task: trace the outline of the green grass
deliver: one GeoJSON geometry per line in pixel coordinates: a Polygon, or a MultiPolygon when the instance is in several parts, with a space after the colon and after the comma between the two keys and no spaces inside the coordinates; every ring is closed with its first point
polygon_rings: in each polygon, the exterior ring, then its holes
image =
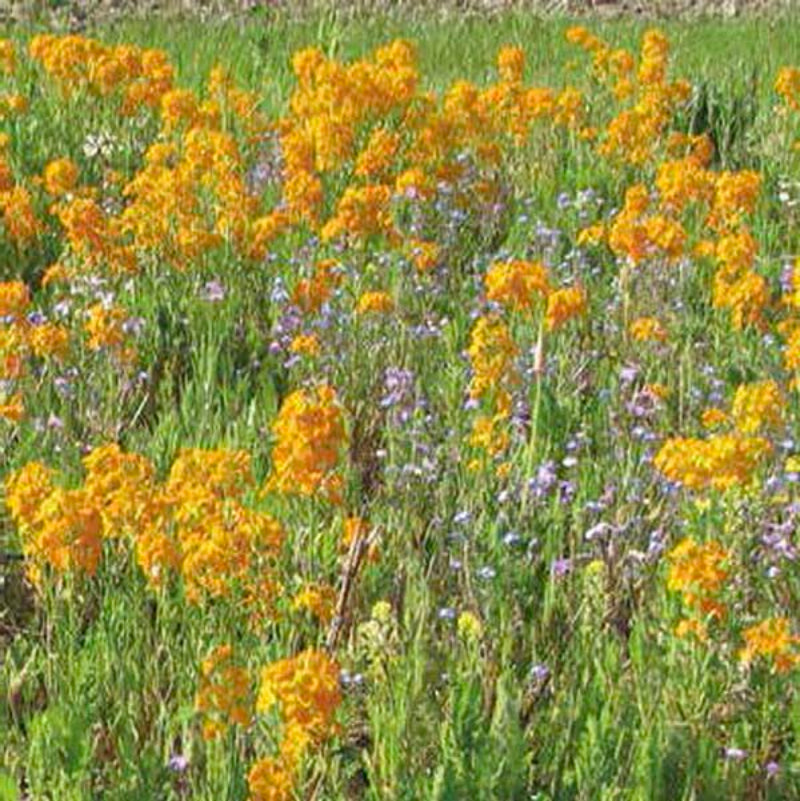
{"type": "MultiPolygon", "coordinates": [[[[110,279],[110,286],[142,325],[135,368],[122,369],[105,355],[78,345],[71,394],[62,394],[52,380],[59,368],[46,364],[26,386],[26,420],[16,427],[0,422],[0,478],[35,458],[55,467],[77,485],[86,448],[112,441],[150,458],[163,479],[182,447],[243,448],[251,454],[258,484],[270,473],[274,441],[269,429],[285,396],[308,380],[323,379],[336,388],[348,420],[346,509],[366,517],[380,534],[378,561],[367,563],[355,581],[335,658],[363,680],[344,691],[339,733],[308,755],[297,783],[297,799],[699,800],[800,798],[800,697],[796,670],[776,675],[764,662],[745,670],[737,656],[743,628],[768,615],[796,616],[800,595],[797,561],[768,552],[761,540],[770,525],[794,521],[796,491],[784,468],[780,440],[797,435],[797,401],[792,394],[764,478],[776,478],[781,490],[742,488],[698,504],[692,493],[668,491],[647,457],[664,437],[699,435],[702,409],[728,405],[738,384],[773,377],[787,385],[773,305],[766,330],[735,330],[710,301],[710,266],[647,266],[620,289],[619,266],[609,254],[574,253],[578,230],[621,204],[627,186],[653,173],[611,166],[574,138],[553,134],[518,149],[507,168],[512,182],[509,216],[487,235],[481,218],[461,227],[449,274],[420,279],[381,243],[341,255],[349,274],[320,337],[325,347],[320,359],[289,366],[268,347],[287,304],[276,295],[276,277],[289,287],[323,254],[300,232],[286,238],[273,261],[254,267],[223,248],[182,273],[156,260],[131,279],[110,279]],[[532,371],[539,326],[519,317],[512,327],[524,371],[517,399],[529,407],[510,448],[511,478],[503,483],[489,469],[470,471],[467,346],[488,264],[509,255],[545,259],[557,281],[580,274],[590,298],[588,317],[548,338],[544,373],[532,371]],[[685,537],[720,539],[731,549],[730,611],[707,645],[673,635],[683,609],[679,594],[667,591],[663,554],[685,537]],[[412,371],[413,411],[400,423],[381,402],[387,367],[412,371]],[[622,327],[628,303],[630,316],[657,315],[669,325],[670,341],[662,348],[632,342],[622,327]],[[398,300],[398,313],[377,319],[352,315],[353,302],[365,289],[385,289],[398,300]],[[591,188],[606,201],[586,219],[557,201],[591,188]],[[670,388],[669,397],[639,419],[632,409],[656,381],[670,388]],[[536,497],[522,491],[550,459],[559,482],[536,497]],[[475,613],[484,629],[477,639],[461,635],[450,613],[475,613]],[[221,280],[226,296],[213,304],[200,298],[207,281],[221,280]],[[561,231],[553,248],[536,223],[561,231]],[[390,603],[389,617],[372,617],[378,601],[390,603]]],[[[342,513],[320,500],[254,498],[248,501],[280,518],[290,535],[282,556],[281,617],[257,624],[235,597],[190,605],[178,580],[150,590],[129,546],[111,544],[95,578],[50,575],[37,595],[24,580],[19,534],[6,511],[0,512],[0,801],[16,799],[246,799],[249,766],[274,745],[277,726],[267,715],[208,744],[194,705],[202,661],[216,644],[233,642],[256,687],[260,667],[326,641],[326,628],[291,610],[291,596],[305,580],[340,586],[345,574],[337,547],[342,513]],[[188,758],[185,772],[169,766],[175,754],[188,758]]],[[[569,20],[546,20],[517,12],[484,19],[418,13],[354,17],[329,11],[301,20],[273,13],[223,23],[127,21],[89,31],[100,40],[165,49],[176,68],[179,85],[201,91],[214,64],[224,64],[243,87],[259,92],[270,117],[285,113],[292,88],[291,53],[313,44],[335,59],[355,60],[397,36],[415,42],[424,87],[441,91],[460,78],[490,84],[498,47],[517,43],[527,52],[526,81],[535,86],[592,88],[582,55],[563,40],[569,20]]],[[[800,65],[800,25],[788,19],[664,24],[674,55],[670,74],[690,79],[697,93],[681,124],[700,117],[719,145],[715,169],[757,168],[765,180],[752,228],[761,248],[758,265],[777,301],[782,266],[799,251],[796,212],[777,201],[779,179],[800,180],[797,158],[776,131],[774,77],[782,64],[800,65]]],[[[120,119],[109,103],[61,97],[28,61],[15,79],[32,99],[28,114],[1,123],[17,179],[38,175],[53,157],[71,156],[89,183],[99,183],[106,165],[132,175],[159,125],[120,119]],[[100,131],[113,131],[120,145],[105,166],[82,153],[85,138],[100,131]]],[[[56,228],[22,252],[0,239],[0,281],[23,277],[33,285],[66,247],[56,228]]],[[[615,46],[636,49],[645,23],[623,21],[589,26],[615,46]]],[[[74,307],[88,307],[93,290],[75,281],[74,307]]],[[[35,306],[49,310],[58,290],[36,290],[35,306]]],[[[9,31],[20,44],[39,29],[9,31]]]]}

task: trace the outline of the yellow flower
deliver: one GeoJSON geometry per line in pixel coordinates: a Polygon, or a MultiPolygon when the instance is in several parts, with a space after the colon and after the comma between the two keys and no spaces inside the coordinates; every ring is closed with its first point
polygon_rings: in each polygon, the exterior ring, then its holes
{"type": "Polygon", "coordinates": [[[216,739],[232,725],[248,726],[252,717],[252,706],[249,675],[245,669],[235,664],[232,647],[228,644],[216,647],[209,656],[202,661],[200,683],[195,699],[195,709],[203,716],[203,737],[208,740],[216,739]]]}
{"type": "Polygon", "coordinates": [[[336,400],[335,390],[324,385],[314,390],[297,390],[286,398],[272,426],[277,442],[272,453],[272,473],[266,485],[265,490],[313,497],[318,492],[335,503],[341,501],[341,478],[336,474],[340,453],[347,440],[342,412],[336,400]]]}
{"type": "Polygon", "coordinates": [[[778,385],[773,379],[750,384],[740,385],[737,389],[733,402],[731,415],[736,428],[744,434],[753,434],[757,432],[763,427],[776,427],[782,423],[785,401],[778,385]]]}
{"type": "Polygon", "coordinates": [[[701,422],[704,428],[714,428],[724,424],[729,421],[728,415],[720,409],[714,408],[709,408],[704,410],[701,416],[701,422]]]}
{"type": "Polygon", "coordinates": [[[364,293],[359,297],[356,308],[357,313],[362,314],[372,313],[385,314],[392,312],[395,307],[394,301],[388,293],[379,291],[369,291],[364,293]]]}
{"type": "Polygon", "coordinates": [[[58,197],[73,191],[77,183],[79,173],[77,165],[68,158],[62,158],[50,162],[46,167],[44,173],[44,186],[47,192],[55,197],[58,197]]]}
{"type": "Polygon", "coordinates": [[[586,313],[586,295],[582,287],[571,287],[554,291],[548,295],[545,317],[546,326],[549,331],[556,330],[570,320],[577,317],[582,316],[586,313]]]}
{"type": "Polygon", "coordinates": [[[329,624],[333,616],[336,599],[336,593],[333,587],[326,585],[306,584],[298,594],[292,599],[292,610],[297,611],[307,611],[317,619],[321,625],[325,626],[329,624]]]}
{"type": "Polygon", "coordinates": [[[797,647],[800,643],[800,636],[792,634],[789,619],[781,617],[772,617],[748,628],[743,633],[746,645],[740,652],[740,659],[746,662],[752,661],[759,656],[771,660],[776,671],[780,673],[786,672],[800,663],[800,651],[797,647]]]}
{"type": "Polygon", "coordinates": [[[706,642],[708,639],[707,627],[702,622],[692,619],[683,619],[677,625],[675,631],[675,635],[682,639],[686,639],[693,637],[701,642],[706,642]]]}
{"type": "Polygon", "coordinates": [[[23,400],[21,394],[18,393],[10,397],[0,400],[0,418],[13,423],[18,423],[25,417],[25,409],[23,400]]]}
{"type": "Polygon", "coordinates": [[[685,602],[705,615],[720,617],[724,614],[724,607],[716,599],[729,575],[727,564],[730,555],[718,542],[712,541],[699,544],[692,538],[685,538],[668,554],[669,570],[667,585],[668,589],[682,593],[685,602]]]}
{"type": "Polygon", "coordinates": [[[630,324],[629,333],[634,340],[642,342],[650,341],[665,342],[668,336],[666,331],[658,319],[651,317],[643,317],[635,320],[630,324]]]}
{"type": "Polygon", "coordinates": [[[472,398],[479,398],[491,394],[496,390],[515,383],[518,377],[513,363],[518,353],[518,349],[512,338],[507,325],[498,316],[485,316],[478,318],[472,330],[468,352],[473,373],[469,391],[472,398]]]}
{"type": "Polygon", "coordinates": [[[294,337],[289,348],[290,352],[305,355],[312,357],[318,356],[320,352],[320,343],[318,337],[314,334],[299,334],[294,337]]]}
{"type": "Polygon", "coordinates": [[[479,618],[473,612],[465,611],[460,614],[457,621],[457,630],[460,637],[467,642],[475,642],[481,639],[483,631],[483,626],[479,618]]]}
{"type": "Polygon", "coordinates": [[[513,46],[505,46],[500,49],[497,58],[497,65],[501,80],[512,83],[521,81],[522,79],[525,66],[525,53],[521,48],[513,46]]]}
{"type": "Polygon", "coordinates": [[[389,624],[392,618],[392,609],[391,605],[388,601],[382,600],[374,604],[371,611],[371,619],[382,624],[389,624]]]}
{"type": "Polygon", "coordinates": [[[32,350],[35,355],[42,358],[51,357],[57,359],[63,359],[67,354],[69,347],[69,332],[65,327],[51,323],[43,323],[32,328],[29,337],[29,342],[32,350]]]}
{"type": "Polygon", "coordinates": [[[542,263],[518,260],[503,262],[495,262],[485,276],[485,283],[488,299],[500,303],[508,308],[517,311],[530,309],[538,298],[547,298],[550,290],[546,268],[542,263]]]}
{"type": "Polygon", "coordinates": [[[277,705],[287,726],[296,726],[307,735],[309,742],[320,743],[333,732],[335,713],[341,701],[338,664],[321,651],[306,650],[294,657],[274,662],[262,669],[256,708],[259,713],[267,713],[277,705]]]}
{"type": "Polygon", "coordinates": [[[770,443],[761,438],[743,436],[739,434],[718,434],[706,440],[690,438],[671,438],[664,443],[654,459],[655,467],[670,480],[679,482],[689,488],[698,490],[711,488],[722,490],[748,482],[759,465],[771,450],[770,443]]]}
{"type": "Polygon", "coordinates": [[[30,303],[30,291],[27,285],[21,281],[12,281],[10,282],[0,282],[0,317],[20,317],[28,307],[30,303]]]}

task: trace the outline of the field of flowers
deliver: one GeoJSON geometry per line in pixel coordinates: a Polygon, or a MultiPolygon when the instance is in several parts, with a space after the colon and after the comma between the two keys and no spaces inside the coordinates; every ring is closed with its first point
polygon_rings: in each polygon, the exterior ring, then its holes
{"type": "Polygon", "coordinates": [[[0,800],[538,799],[794,799],[800,789],[800,17],[657,28],[625,21],[580,25],[508,12],[487,20],[393,15],[341,21],[324,12],[299,21],[269,10],[247,23],[123,22],[78,34],[16,27],[0,38],[0,800]]]}

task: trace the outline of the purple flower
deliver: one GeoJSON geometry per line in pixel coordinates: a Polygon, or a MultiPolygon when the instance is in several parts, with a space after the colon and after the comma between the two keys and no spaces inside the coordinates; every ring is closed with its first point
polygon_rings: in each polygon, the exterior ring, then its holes
{"type": "Polygon", "coordinates": [[[772,760],[765,765],[765,771],[768,777],[772,778],[776,776],[780,771],[780,766],[778,762],[772,760]]]}
{"type": "Polygon", "coordinates": [[[47,427],[52,429],[56,429],[58,430],[63,429],[64,425],[62,419],[51,413],[47,421],[47,427]]]}
{"type": "Polygon", "coordinates": [[[181,754],[173,754],[168,761],[168,765],[169,769],[177,773],[181,773],[185,772],[189,765],[189,761],[187,757],[181,754]]]}
{"type": "Polygon", "coordinates": [[[556,578],[561,578],[567,575],[573,569],[572,561],[568,558],[561,558],[554,560],[551,566],[551,573],[556,578]]]}
{"type": "Polygon", "coordinates": [[[226,290],[222,283],[215,279],[206,283],[200,293],[200,297],[207,302],[216,302],[224,300],[226,294],[226,290]]]}
{"type": "Polygon", "coordinates": [[[531,667],[530,675],[532,680],[538,683],[543,683],[550,677],[550,670],[544,663],[538,663],[531,667]]]}

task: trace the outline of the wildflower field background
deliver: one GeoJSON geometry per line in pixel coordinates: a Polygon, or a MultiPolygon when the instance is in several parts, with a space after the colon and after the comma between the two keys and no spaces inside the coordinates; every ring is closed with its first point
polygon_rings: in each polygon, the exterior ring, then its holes
{"type": "Polygon", "coordinates": [[[99,19],[75,34],[35,19],[5,29],[0,49],[0,801],[104,799],[549,799],[800,799],[800,431],[800,15],[650,24],[646,20],[545,19],[512,10],[488,16],[399,11],[354,15],[322,10],[302,16],[266,6],[243,19],[99,19]]]}

